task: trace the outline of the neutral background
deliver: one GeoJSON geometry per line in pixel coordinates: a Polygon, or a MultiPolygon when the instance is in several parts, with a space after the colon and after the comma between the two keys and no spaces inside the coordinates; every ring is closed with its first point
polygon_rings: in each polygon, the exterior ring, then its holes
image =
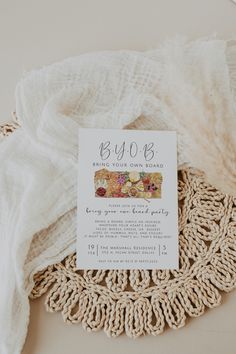
{"type": "MultiPolygon", "coordinates": [[[[236,6],[229,0],[69,0],[65,1],[61,0],[0,0],[0,46],[1,54],[0,77],[0,122],[11,120],[11,113],[14,109],[14,89],[17,82],[25,71],[57,61],[69,56],[74,56],[84,52],[110,49],[114,50],[123,49],[142,50],[154,48],[163,40],[179,34],[185,35],[192,39],[203,36],[217,35],[221,38],[231,38],[236,36],[236,6]]],[[[187,326],[178,331],[168,330],[162,335],[158,337],[145,337],[133,340],[123,336],[116,339],[109,339],[102,331],[97,333],[88,333],[83,330],[81,325],[68,326],[63,322],[60,314],[47,314],[43,304],[44,298],[34,301],[31,305],[31,316],[29,330],[23,354],[87,354],[94,353],[98,354],[119,353],[151,354],[155,353],[168,354],[212,354],[236,354],[236,291],[223,296],[223,303],[220,307],[210,310],[200,318],[188,320],[187,326]]]]}

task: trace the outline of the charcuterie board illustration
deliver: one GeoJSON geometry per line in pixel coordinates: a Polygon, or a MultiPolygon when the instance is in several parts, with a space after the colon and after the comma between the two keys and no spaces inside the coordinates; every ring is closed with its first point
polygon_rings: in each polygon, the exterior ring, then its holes
{"type": "Polygon", "coordinates": [[[161,198],[161,190],[163,178],[161,172],[150,172],[150,173],[142,171],[110,171],[104,168],[99,170],[95,171],[94,177],[95,197],[112,198],[143,198],[147,199],[156,198],[161,198]]]}

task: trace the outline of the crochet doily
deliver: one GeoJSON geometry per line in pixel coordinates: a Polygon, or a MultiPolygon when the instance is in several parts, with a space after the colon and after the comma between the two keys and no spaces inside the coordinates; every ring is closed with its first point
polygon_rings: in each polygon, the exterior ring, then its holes
{"type": "MultiPolygon", "coordinates": [[[[48,267],[35,275],[35,285],[30,296],[33,300],[47,292],[46,303],[47,310],[51,312],[60,311],[65,322],[76,323],[82,322],[84,328],[90,331],[96,331],[103,328],[107,335],[114,337],[124,332],[131,337],[137,337],[144,334],[156,335],[162,333],[167,324],[172,328],[179,328],[185,325],[186,316],[195,317],[202,315],[207,307],[211,308],[221,304],[221,291],[229,292],[236,287],[236,198],[223,194],[207,183],[202,172],[189,168],[179,170],[178,190],[179,206],[179,240],[180,266],[179,271],[169,270],[90,270],[77,271],[76,266],[76,254],[71,254],[59,263],[48,267]]],[[[7,134],[17,127],[17,122],[14,126],[0,127],[0,132],[7,134]]]]}

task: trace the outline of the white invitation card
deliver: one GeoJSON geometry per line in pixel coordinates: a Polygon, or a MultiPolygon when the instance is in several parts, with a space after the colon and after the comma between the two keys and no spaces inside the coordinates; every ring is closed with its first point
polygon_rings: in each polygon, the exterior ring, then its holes
{"type": "Polygon", "coordinates": [[[178,209],[177,186],[177,151],[176,132],[170,131],[155,131],[79,128],[78,190],[77,249],[77,269],[178,269],[178,209]]]}

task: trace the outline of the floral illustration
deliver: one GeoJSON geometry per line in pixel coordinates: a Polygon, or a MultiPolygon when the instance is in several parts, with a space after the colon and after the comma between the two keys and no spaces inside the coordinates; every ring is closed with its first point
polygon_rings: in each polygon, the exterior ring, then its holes
{"type": "Polygon", "coordinates": [[[158,172],[149,173],[142,171],[141,172],[135,171],[110,171],[106,169],[101,169],[96,171],[94,177],[95,195],[96,197],[119,198],[143,198],[147,199],[154,198],[161,198],[162,173],[158,172]]]}

